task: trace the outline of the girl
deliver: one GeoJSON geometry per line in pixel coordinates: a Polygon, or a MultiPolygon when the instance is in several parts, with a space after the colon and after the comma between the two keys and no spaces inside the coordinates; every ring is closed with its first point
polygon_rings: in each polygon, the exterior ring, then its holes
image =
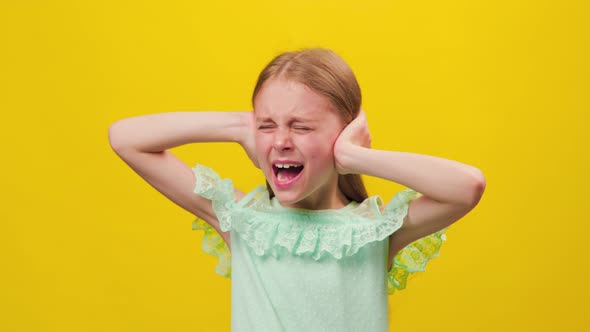
{"type": "Polygon", "coordinates": [[[337,54],[327,49],[314,48],[284,53],[274,58],[260,74],[252,96],[253,112],[177,112],[149,115],[120,120],[109,127],[109,137],[112,148],[131,168],[165,196],[197,217],[192,228],[205,230],[203,249],[218,257],[217,273],[232,279],[231,331],[388,331],[388,294],[405,287],[407,278],[412,272],[423,271],[427,262],[438,255],[446,229],[476,206],[484,191],[485,181],[481,172],[474,167],[446,159],[412,153],[371,149],[365,113],[361,109],[361,92],[352,70],[337,54]],[[267,182],[246,194],[235,187],[230,179],[221,179],[211,168],[198,164],[191,169],[166,149],[193,142],[238,142],[266,178],[267,182]],[[403,184],[409,188],[399,192],[386,204],[377,196],[368,197],[360,173],[403,184]]]}

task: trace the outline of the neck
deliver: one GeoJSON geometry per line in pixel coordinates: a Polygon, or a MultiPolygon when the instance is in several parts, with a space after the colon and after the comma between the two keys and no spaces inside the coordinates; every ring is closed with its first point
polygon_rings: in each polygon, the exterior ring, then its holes
{"type": "Polygon", "coordinates": [[[305,199],[293,204],[284,205],[284,206],[294,208],[313,210],[336,209],[344,207],[350,203],[350,202],[339,188],[338,183],[338,176],[336,173],[336,178],[330,182],[330,185],[323,188],[318,188],[317,191],[305,199]]]}

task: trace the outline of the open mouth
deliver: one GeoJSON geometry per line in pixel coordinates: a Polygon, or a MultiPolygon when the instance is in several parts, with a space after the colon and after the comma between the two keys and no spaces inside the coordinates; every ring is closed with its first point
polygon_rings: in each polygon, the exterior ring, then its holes
{"type": "Polygon", "coordinates": [[[302,171],[304,167],[303,165],[295,163],[276,163],[272,165],[276,183],[280,185],[283,184],[283,185],[290,184],[297,180],[302,171]]]}

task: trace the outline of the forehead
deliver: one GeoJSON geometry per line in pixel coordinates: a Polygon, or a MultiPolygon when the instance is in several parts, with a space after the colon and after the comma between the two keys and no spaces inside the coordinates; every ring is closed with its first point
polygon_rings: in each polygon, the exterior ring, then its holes
{"type": "Polygon", "coordinates": [[[256,97],[254,106],[257,120],[267,119],[300,118],[314,120],[324,120],[328,117],[338,117],[329,100],[325,97],[318,94],[303,84],[297,82],[282,79],[278,80],[270,80],[265,83],[256,97]]]}

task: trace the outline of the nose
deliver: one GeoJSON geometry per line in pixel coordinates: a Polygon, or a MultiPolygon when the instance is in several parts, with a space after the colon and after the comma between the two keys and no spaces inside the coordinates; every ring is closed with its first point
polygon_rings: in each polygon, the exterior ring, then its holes
{"type": "Polygon", "coordinates": [[[287,151],[292,149],[293,147],[289,131],[284,129],[279,129],[275,131],[275,134],[273,140],[273,148],[277,150],[278,151],[287,151]]]}

